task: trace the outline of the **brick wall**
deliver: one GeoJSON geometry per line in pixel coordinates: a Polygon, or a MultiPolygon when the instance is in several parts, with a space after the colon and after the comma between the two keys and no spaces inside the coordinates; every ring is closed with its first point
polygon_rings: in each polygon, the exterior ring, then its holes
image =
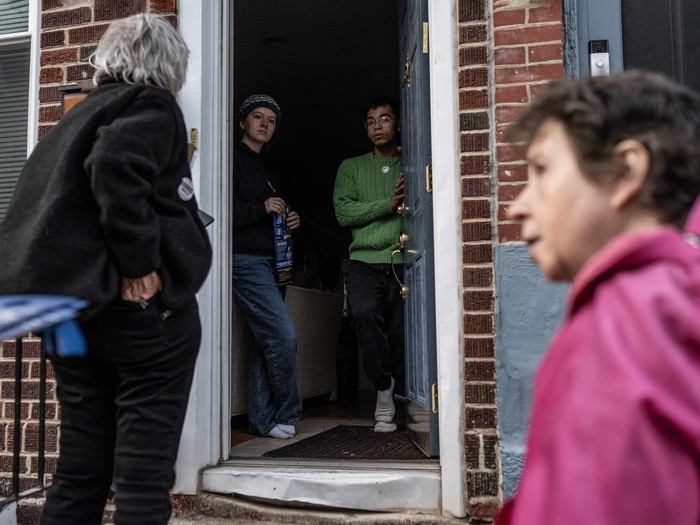
{"type": "Polygon", "coordinates": [[[460,0],[458,5],[459,55],[459,95],[460,151],[462,210],[463,309],[466,421],[465,449],[467,497],[467,512],[474,517],[490,517],[494,515],[498,505],[499,476],[497,458],[496,404],[495,391],[492,211],[492,193],[490,144],[488,44],[489,32],[487,21],[488,0],[460,0]]]}
{"type": "Polygon", "coordinates": [[[562,4],[560,0],[540,0],[536,2],[517,1],[511,2],[517,8],[497,7],[493,13],[493,33],[496,145],[496,170],[498,178],[498,243],[519,241],[520,223],[505,219],[505,209],[521,190],[527,179],[527,170],[523,162],[524,152],[522,147],[509,143],[505,131],[539,88],[547,82],[564,77],[563,60],[563,50],[562,4]],[[522,5],[535,5],[540,7],[523,8],[522,5]]]}
{"type": "Polygon", "coordinates": [[[557,0],[458,0],[459,61],[459,104],[462,211],[463,304],[464,314],[465,401],[466,419],[465,452],[467,496],[467,510],[471,517],[486,518],[494,516],[499,504],[501,475],[498,452],[494,341],[494,275],[493,258],[494,244],[519,240],[519,224],[505,220],[504,209],[522,188],[527,176],[522,147],[508,142],[504,132],[542,84],[563,76],[561,3],[557,0]]]}
{"type": "Polygon", "coordinates": [[[39,138],[43,137],[50,128],[60,117],[60,96],[59,87],[92,78],[93,71],[87,60],[111,21],[141,12],[161,13],[177,25],[177,0],[42,0],[41,31],[39,134],[39,138]]]}
{"type": "MultiPolygon", "coordinates": [[[[22,398],[20,411],[21,419],[21,438],[17,445],[20,451],[20,492],[40,485],[37,476],[38,446],[38,435],[40,355],[40,340],[36,338],[25,338],[22,347],[22,383],[21,390],[22,398]]],[[[14,341],[5,341],[0,344],[0,495],[5,496],[10,495],[12,487],[13,455],[16,446],[14,441],[15,367],[16,345],[14,341]]],[[[57,440],[58,430],[58,407],[53,380],[46,387],[46,422],[45,449],[47,457],[46,462],[46,470],[52,472],[54,468],[58,450],[57,440]]]]}

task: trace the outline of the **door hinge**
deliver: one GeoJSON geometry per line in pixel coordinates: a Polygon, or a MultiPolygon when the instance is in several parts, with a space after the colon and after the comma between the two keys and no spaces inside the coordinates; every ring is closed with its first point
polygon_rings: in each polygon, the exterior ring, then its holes
{"type": "Polygon", "coordinates": [[[428,22],[423,22],[422,46],[422,50],[423,54],[427,54],[428,52],[428,31],[429,29],[428,22]]]}
{"type": "Polygon", "coordinates": [[[426,189],[427,193],[432,193],[432,165],[427,165],[425,169],[426,185],[426,189]]]}
{"type": "Polygon", "coordinates": [[[438,412],[438,387],[437,383],[433,383],[431,387],[432,399],[432,409],[433,413],[437,414],[438,412]]]}

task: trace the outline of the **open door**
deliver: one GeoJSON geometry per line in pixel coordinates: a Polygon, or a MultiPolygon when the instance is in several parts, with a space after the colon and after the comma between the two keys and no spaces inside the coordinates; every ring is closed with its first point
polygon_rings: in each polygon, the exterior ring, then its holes
{"type": "Polygon", "coordinates": [[[401,86],[402,153],[406,192],[404,211],[404,232],[400,247],[404,251],[405,305],[406,396],[408,400],[407,426],[416,444],[428,456],[439,456],[437,400],[437,366],[435,326],[432,176],[431,157],[429,68],[428,55],[428,0],[403,0],[400,5],[400,53],[403,63],[401,86]]]}

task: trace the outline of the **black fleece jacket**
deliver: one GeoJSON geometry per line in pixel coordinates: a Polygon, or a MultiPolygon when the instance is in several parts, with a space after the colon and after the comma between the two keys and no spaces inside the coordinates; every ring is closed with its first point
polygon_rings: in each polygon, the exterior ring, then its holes
{"type": "Polygon", "coordinates": [[[272,215],[267,213],[264,202],[270,197],[274,196],[281,197],[279,183],[272,173],[264,166],[259,155],[242,142],[236,141],[234,145],[233,168],[233,252],[261,255],[274,255],[274,232],[272,215]]]}
{"type": "Polygon", "coordinates": [[[88,316],[119,294],[121,277],[136,278],[157,270],[162,280],[161,308],[172,310],[192,300],[209,272],[212,253],[208,236],[197,216],[197,203],[193,195],[187,158],[186,131],[182,114],[172,94],[165,89],[151,86],[134,86],[107,79],[82,102],[73,108],[39,143],[24,166],[4,220],[0,225],[0,245],[2,249],[0,268],[0,294],[51,294],[75,296],[90,301],[88,316]]]}

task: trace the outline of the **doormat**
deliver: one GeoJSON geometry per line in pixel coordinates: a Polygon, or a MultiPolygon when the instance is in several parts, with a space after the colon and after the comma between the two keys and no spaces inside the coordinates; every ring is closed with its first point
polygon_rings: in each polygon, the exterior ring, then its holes
{"type": "Polygon", "coordinates": [[[362,460],[421,460],[428,459],[411,440],[408,431],[404,428],[392,433],[375,433],[372,426],[360,426],[340,425],[287,446],[270,451],[263,455],[268,457],[291,458],[362,460]]]}

